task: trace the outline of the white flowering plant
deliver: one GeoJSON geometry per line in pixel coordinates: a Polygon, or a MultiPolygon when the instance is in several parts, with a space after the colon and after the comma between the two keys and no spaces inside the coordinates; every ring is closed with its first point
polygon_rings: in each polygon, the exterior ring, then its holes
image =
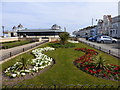
{"type": "Polygon", "coordinates": [[[68,42],[73,43],[80,43],[78,41],[68,40],[68,42]]]}
{"type": "Polygon", "coordinates": [[[35,56],[37,58],[33,59],[32,58],[31,65],[33,68],[29,68],[25,69],[21,68],[22,62],[16,62],[13,66],[9,67],[4,71],[5,75],[13,78],[20,76],[24,76],[28,73],[37,72],[42,69],[43,69],[48,66],[51,65],[51,64],[53,60],[53,59],[42,53],[42,52],[46,51],[50,51],[55,50],[55,48],[47,47],[43,48],[39,48],[34,50],[32,50],[32,52],[35,56]]]}

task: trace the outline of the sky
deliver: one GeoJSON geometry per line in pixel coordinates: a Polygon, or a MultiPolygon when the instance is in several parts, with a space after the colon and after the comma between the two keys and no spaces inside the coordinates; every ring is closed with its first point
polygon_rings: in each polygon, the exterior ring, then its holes
{"type": "MultiPolygon", "coordinates": [[[[67,32],[71,33],[76,30],[92,25],[92,17],[95,25],[97,23],[96,19],[102,19],[103,17],[103,15],[112,15],[112,17],[117,16],[118,14],[118,2],[86,2],[64,2],[35,2],[31,0],[31,2],[14,2],[14,0],[10,2],[6,1],[0,3],[0,7],[2,7],[2,12],[1,10],[0,15],[2,15],[1,22],[2,20],[1,26],[5,26],[5,30],[12,30],[13,25],[14,26],[18,26],[18,24],[21,24],[25,27],[23,28],[34,29],[49,29],[54,24],[56,24],[62,27],[63,30],[65,26],[67,30],[67,32]]],[[[0,36],[2,35],[2,29],[1,27],[0,36]]]]}

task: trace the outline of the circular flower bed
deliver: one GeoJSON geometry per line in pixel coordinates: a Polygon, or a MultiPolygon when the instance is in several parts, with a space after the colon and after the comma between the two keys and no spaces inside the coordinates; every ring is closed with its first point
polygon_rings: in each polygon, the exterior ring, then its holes
{"type": "Polygon", "coordinates": [[[106,65],[105,66],[103,62],[104,62],[101,56],[98,60],[95,60],[95,57],[93,57],[99,54],[95,51],[91,49],[81,48],[77,48],[74,50],[81,51],[85,52],[85,55],[75,60],[74,63],[79,69],[94,76],[110,80],[116,80],[120,81],[120,66],[111,64],[106,65]]]}
{"type": "Polygon", "coordinates": [[[23,65],[24,64],[26,63],[18,62],[17,62],[12,66],[8,68],[4,71],[5,75],[13,78],[26,75],[26,74],[30,73],[37,72],[42,69],[43,69],[48,66],[51,65],[51,64],[53,60],[53,59],[42,53],[44,51],[51,51],[56,49],[50,47],[47,47],[43,48],[39,48],[32,51],[32,52],[35,56],[37,58],[33,59],[32,59],[29,70],[28,68],[26,69],[21,68],[23,65]]]}

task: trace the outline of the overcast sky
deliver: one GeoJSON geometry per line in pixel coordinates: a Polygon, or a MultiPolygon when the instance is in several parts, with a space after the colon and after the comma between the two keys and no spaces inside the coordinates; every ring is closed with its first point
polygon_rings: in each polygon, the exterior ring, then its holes
{"type": "MultiPolygon", "coordinates": [[[[1,11],[0,13],[2,13],[2,26],[3,25],[5,26],[5,30],[11,30],[13,26],[18,26],[16,25],[21,24],[26,28],[30,29],[47,28],[52,28],[50,27],[54,24],[60,25],[62,28],[66,27],[67,31],[71,33],[72,32],[81,28],[83,28],[92,24],[92,17],[94,20],[94,24],[96,24],[96,19],[102,19],[103,17],[103,15],[112,15],[112,17],[117,16],[118,14],[118,2],[9,2],[5,1],[7,2],[2,2],[2,12],[1,11]]],[[[2,30],[1,29],[0,35],[2,34],[2,30]]]]}

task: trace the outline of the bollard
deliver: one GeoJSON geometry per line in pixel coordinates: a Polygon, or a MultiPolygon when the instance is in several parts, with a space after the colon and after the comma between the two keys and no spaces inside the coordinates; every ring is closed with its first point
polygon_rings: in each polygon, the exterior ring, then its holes
{"type": "Polygon", "coordinates": [[[99,50],[101,50],[101,47],[99,47],[99,50]]]}
{"type": "Polygon", "coordinates": [[[109,54],[111,54],[111,50],[109,50],[109,54]]]}
{"type": "Polygon", "coordinates": [[[24,53],[24,49],[23,47],[23,51],[24,53]]]}
{"type": "Polygon", "coordinates": [[[10,56],[11,58],[12,54],[10,51],[10,56]]]}

